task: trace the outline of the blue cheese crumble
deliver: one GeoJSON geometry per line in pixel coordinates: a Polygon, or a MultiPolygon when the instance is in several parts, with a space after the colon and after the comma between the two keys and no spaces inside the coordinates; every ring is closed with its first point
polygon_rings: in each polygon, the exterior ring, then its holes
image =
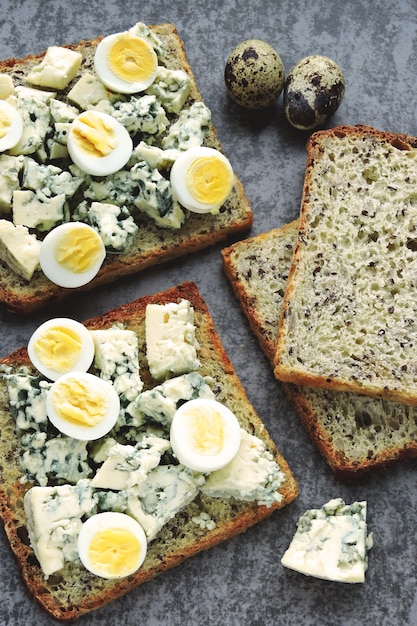
{"type": "Polygon", "coordinates": [[[303,514],[298,521],[296,532],[287,550],[280,561],[284,566],[307,575],[339,582],[352,583],[364,583],[368,562],[367,554],[373,543],[372,534],[367,534],[366,513],[366,502],[362,501],[347,505],[340,497],[331,500],[319,509],[312,509],[303,514]]]}

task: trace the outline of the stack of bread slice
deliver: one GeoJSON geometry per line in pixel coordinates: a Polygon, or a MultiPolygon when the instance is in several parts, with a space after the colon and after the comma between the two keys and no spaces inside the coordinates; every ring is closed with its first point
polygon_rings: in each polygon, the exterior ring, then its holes
{"type": "Polygon", "coordinates": [[[304,426],[336,475],[343,478],[354,477],[399,460],[417,455],[417,386],[415,349],[417,325],[417,195],[417,138],[383,132],[364,126],[342,126],[312,134],[307,145],[307,165],[299,220],[283,227],[238,243],[222,251],[224,268],[236,295],[274,370],[276,378],[282,381],[304,426]]]}

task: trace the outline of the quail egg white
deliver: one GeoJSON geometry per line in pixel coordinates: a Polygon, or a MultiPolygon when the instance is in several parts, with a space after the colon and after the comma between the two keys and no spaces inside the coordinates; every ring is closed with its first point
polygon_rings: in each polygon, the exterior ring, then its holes
{"type": "Polygon", "coordinates": [[[158,66],[157,56],[151,44],[145,39],[129,32],[111,34],[102,40],[97,47],[94,59],[95,69],[100,79],[107,88],[119,93],[135,93],[143,91],[152,84],[156,77],[158,66]]]}
{"type": "Polygon", "coordinates": [[[271,105],[279,96],[284,86],[285,80],[285,69],[280,56],[270,44],[258,39],[249,39],[236,46],[227,59],[224,74],[226,90],[231,99],[240,106],[250,109],[262,109],[271,105]]]}
{"type": "Polygon", "coordinates": [[[233,170],[229,161],[222,153],[215,149],[207,147],[193,147],[183,152],[175,161],[171,169],[170,178],[173,195],[183,207],[193,212],[200,213],[217,212],[230,194],[234,183],[233,170]]]}
{"type": "Polygon", "coordinates": [[[91,333],[84,325],[74,319],[66,318],[55,318],[46,321],[37,328],[31,336],[28,343],[28,354],[31,361],[38,371],[49,379],[54,381],[64,374],[71,371],[80,371],[87,372],[94,358],[94,341],[91,333]]]}
{"type": "Polygon", "coordinates": [[[41,243],[39,261],[42,270],[49,280],[60,286],[68,288],[76,288],[88,283],[96,276],[106,256],[105,246],[99,234],[89,225],[79,222],[68,222],[52,229],[41,243]]]}
{"type": "Polygon", "coordinates": [[[111,383],[88,372],[67,372],[55,381],[48,392],[46,398],[46,408],[48,419],[60,432],[72,438],[85,441],[97,439],[107,434],[114,426],[119,416],[120,404],[119,396],[111,383]]]}
{"type": "Polygon", "coordinates": [[[341,68],[330,58],[319,55],[312,55],[300,60],[289,72],[284,88],[283,96],[285,116],[292,126],[301,130],[313,129],[325,123],[335,112],[343,99],[345,88],[345,80],[341,68]]]}
{"type": "Polygon", "coordinates": [[[232,460],[239,450],[241,437],[239,423],[235,415],[223,404],[215,400],[198,398],[187,402],[180,406],[174,415],[170,430],[170,440],[173,451],[180,463],[194,471],[205,472],[211,472],[225,466],[232,460]]]}
{"type": "Polygon", "coordinates": [[[133,574],[142,564],[145,558],[147,550],[147,542],[145,532],[135,519],[124,513],[108,511],[94,515],[85,521],[80,530],[77,543],[79,556],[82,563],[87,569],[95,575],[107,579],[118,579],[133,574]]]}
{"type": "Polygon", "coordinates": [[[114,173],[122,168],[130,158],[133,148],[133,142],[128,132],[124,126],[109,114],[97,111],[85,111],[76,117],[72,123],[68,133],[67,144],[69,154],[73,162],[86,173],[91,175],[102,176],[114,173]]]}
{"type": "Polygon", "coordinates": [[[0,153],[14,147],[20,140],[23,133],[23,123],[22,118],[18,111],[10,104],[4,100],[0,100],[0,153]]]}

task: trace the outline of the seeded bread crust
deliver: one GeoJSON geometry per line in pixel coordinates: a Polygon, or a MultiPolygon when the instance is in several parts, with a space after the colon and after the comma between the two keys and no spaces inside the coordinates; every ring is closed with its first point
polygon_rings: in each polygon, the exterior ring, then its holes
{"type": "MultiPolygon", "coordinates": [[[[355,480],[370,472],[383,469],[404,459],[415,458],[417,454],[417,408],[357,394],[284,383],[283,387],[295,409],[305,430],[330,467],[338,480],[355,480]]],[[[238,242],[222,250],[223,268],[235,295],[264,353],[273,368],[278,336],[278,326],[283,299],[293,254],[298,235],[298,220],[282,227],[238,242]]]]}
{"type": "Polygon", "coordinates": [[[274,372],[281,381],[381,397],[410,405],[417,405],[417,368],[415,338],[417,327],[416,239],[417,216],[417,138],[383,132],[364,126],[343,126],[313,134],[307,144],[307,163],[300,217],[300,230],[285,294],[279,330],[274,372]]]}
{"type": "MultiPolygon", "coordinates": [[[[238,501],[232,498],[227,500],[207,497],[201,494],[162,529],[155,540],[150,543],[144,564],[137,573],[119,581],[107,581],[94,576],[77,563],[70,562],[46,581],[28,543],[23,505],[24,492],[31,486],[20,484],[19,456],[21,452],[14,431],[14,421],[9,409],[4,381],[0,379],[0,511],[11,547],[17,559],[26,586],[41,605],[55,618],[61,621],[69,621],[104,605],[197,553],[242,532],[292,501],[298,494],[297,483],[284,459],[280,454],[250,402],[221,343],[206,305],[194,283],[187,282],[155,295],[145,296],[84,323],[89,329],[108,328],[117,322],[138,333],[141,374],[145,389],[151,386],[151,378],[146,365],[144,340],[145,332],[145,310],[148,303],[162,304],[184,298],[189,300],[195,312],[196,337],[200,345],[199,356],[201,363],[200,374],[213,377],[216,398],[227,405],[235,414],[243,427],[263,440],[285,474],[285,481],[280,489],[283,497],[281,502],[269,507],[238,501]],[[217,523],[214,530],[202,529],[191,520],[204,511],[217,523]]],[[[0,361],[15,368],[29,364],[26,348],[22,348],[0,361]]]]}
{"type": "MultiPolygon", "coordinates": [[[[97,286],[113,282],[119,278],[203,249],[225,239],[234,234],[250,229],[253,219],[251,207],[240,180],[235,176],[234,189],[217,216],[192,214],[188,217],[185,225],[178,231],[159,227],[144,214],[141,220],[138,231],[129,252],[118,255],[108,255],[96,278],[85,286],[75,289],[68,289],[57,286],[50,281],[39,270],[29,282],[18,276],[0,261],[0,303],[3,302],[9,310],[25,314],[52,304],[63,301],[75,292],[86,292],[97,286]]],[[[184,50],[183,42],[172,24],[160,24],[149,27],[159,36],[166,46],[166,66],[172,69],[182,69],[190,76],[192,85],[187,104],[203,100],[184,50]]],[[[5,72],[11,75],[15,85],[26,84],[25,77],[32,67],[38,64],[43,57],[44,53],[31,55],[23,59],[10,59],[0,62],[0,72],[5,72]]],[[[101,38],[63,46],[81,52],[83,56],[83,62],[77,76],[62,93],[67,93],[82,74],[92,70],[95,49],[101,38]]],[[[211,122],[206,145],[222,150],[215,128],[211,122]]]]}

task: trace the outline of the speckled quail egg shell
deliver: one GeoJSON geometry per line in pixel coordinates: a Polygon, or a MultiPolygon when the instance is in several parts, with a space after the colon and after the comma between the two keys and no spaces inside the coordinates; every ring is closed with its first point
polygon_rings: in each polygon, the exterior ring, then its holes
{"type": "Polygon", "coordinates": [[[319,55],[313,55],[304,58],[295,65],[288,74],[285,84],[283,96],[285,115],[290,124],[298,129],[305,130],[313,129],[324,124],[337,110],[343,98],[345,89],[345,80],[341,68],[330,58],[319,55]]]}
{"type": "Polygon", "coordinates": [[[227,92],[232,100],[240,106],[250,109],[262,109],[271,105],[279,96],[284,86],[285,80],[285,71],[283,63],[279,55],[271,45],[261,40],[255,39],[249,39],[236,46],[227,59],[224,74],[224,79],[227,92]]]}

